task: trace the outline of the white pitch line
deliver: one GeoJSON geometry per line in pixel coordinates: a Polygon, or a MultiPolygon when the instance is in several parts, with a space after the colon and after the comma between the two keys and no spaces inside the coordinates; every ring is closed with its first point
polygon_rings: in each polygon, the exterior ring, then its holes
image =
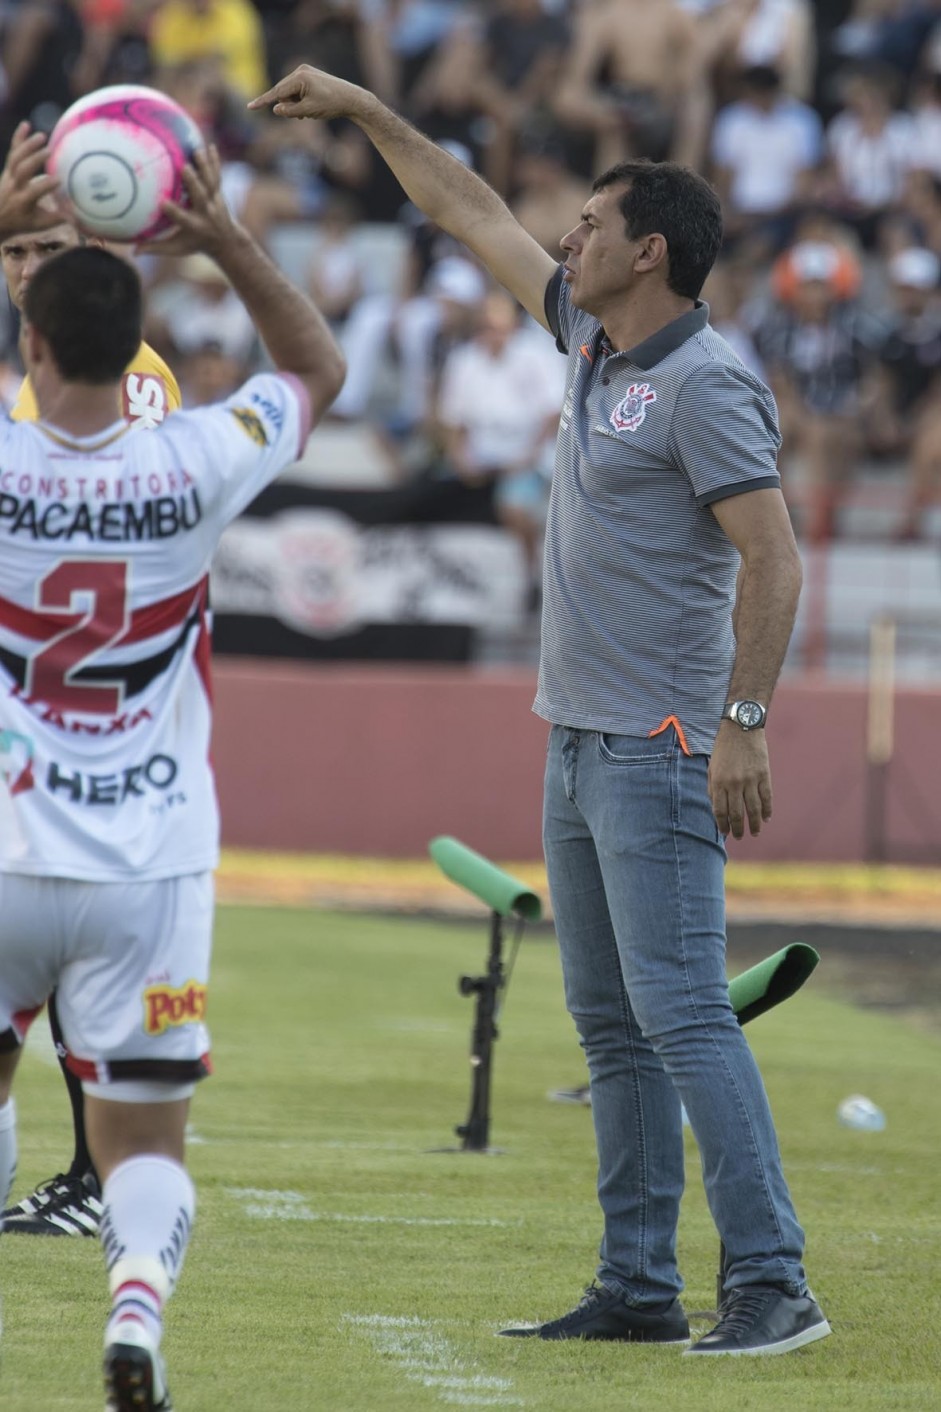
{"type": "Polygon", "coordinates": [[[405,1378],[438,1393],[442,1401],[452,1405],[482,1407],[525,1407],[525,1401],[514,1393],[514,1385],[510,1379],[478,1373],[461,1359],[454,1345],[439,1332],[433,1322],[414,1317],[345,1314],[343,1320],[367,1337],[377,1353],[393,1361],[405,1378]]]}
{"type": "Polygon", "coordinates": [[[425,1217],[404,1217],[381,1214],[355,1214],[315,1211],[310,1208],[301,1194],[296,1192],[247,1188],[226,1188],[227,1193],[240,1202],[246,1215],[260,1219],[294,1221],[319,1221],[371,1225],[396,1225],[414,1227],[484,1227],[488,1228],[517,1226],[520,1222],[509,1222],[496,1219],[473,1219],[425,1217]]]}

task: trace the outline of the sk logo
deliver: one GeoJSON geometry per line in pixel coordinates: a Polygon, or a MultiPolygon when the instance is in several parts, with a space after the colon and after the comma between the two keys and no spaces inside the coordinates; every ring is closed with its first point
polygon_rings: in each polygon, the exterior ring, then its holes
{"type": "Polygon", "coordinates": [[[610,414],[610,422],[617,432],[625,431],[635,432],[645,420],[647,405],[656,401],[656,393],[645,382],[629,385],[626,394],[610,414]]]}
{"type": "Polygon", "coordinates": [[[153,429],[164,421],[169,405],[167,388],[161,375],[131,372],[125,375],[123,386],[123,410],[126,419],[147,429],[153,429]]]}

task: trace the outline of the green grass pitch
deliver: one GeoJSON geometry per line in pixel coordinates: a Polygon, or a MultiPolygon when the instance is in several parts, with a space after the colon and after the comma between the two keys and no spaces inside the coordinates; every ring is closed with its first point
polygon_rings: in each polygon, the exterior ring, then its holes
{"type": "MultiPolygon", "coordinates": [[[[807,1269],[835,1336],[793,1355],[765,1360],[683,1360],[678,1350],[500,1340],[493,1333],[508,1321],[555,1316],[573,1304],[592,1275],[599,1232],[589,1111],[547,1103],[546,1089],[580,1082],[583,1062],[563,1006],[557,954],[546,932],[525,938],[505,1001],[495,1053],[491,1138],[503,1155],[432,1152],[456,1143],[452,1128],[467,1116],[472,1001],[457,994],[457,977],[484,969],[487,925],[282,909],[227,908],[220,911],[209,1016],[217,1072],[194,1100],[189,1161],[198,1189],[197,1225],[180,1288],[169,1310],[165,1345],[177,1412],[421,1412],[452,1408],[688,1412],[928,1409],[941,1407],[941,1227],[938,1203],[939,1041],[901,1021],[841,1004],[827,989],[825,961],[800,995],[748,1028],[778,1120],[787,1170],[808,1236],[807,1269]],[[879,1135],[847,1131],[836,1122],[836,1104],[850,1092],[865,1092],[886,1110],[889,1126],[879,1135]]],[[[0,1351],[0,1407],[5,1412],[102,1412],[99,1361],[106,1296],[100,1251],[93,1241],[0,1238],[4,1326],[0,1351]]],[[[59,1169],[68,1152],[67,1103],[39,1021],[18,1078],[21,1160],[16,1193],[59,1169]]],[[[704,1203],[694,1145],[688,1137],[690,1161],[680,1236],[689,1311],[713,1308],[717,1241],[704,1203]]]]}

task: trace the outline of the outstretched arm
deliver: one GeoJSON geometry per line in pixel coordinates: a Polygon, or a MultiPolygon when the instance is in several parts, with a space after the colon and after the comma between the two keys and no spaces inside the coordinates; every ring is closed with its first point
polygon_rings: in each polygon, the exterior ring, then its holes
{"type": "Polygon", "coordinates": [[[379,152],[411,200],[438,225],[464,243],[531,315],[547,328],[544,306],[545,289],[557,265],[538,243],[524,231],[492,187],[362,88],[304,64],[249,104],[250,109],[270,106],[276,116],[288,118],[347,118],[359,126],[379,152]]]}

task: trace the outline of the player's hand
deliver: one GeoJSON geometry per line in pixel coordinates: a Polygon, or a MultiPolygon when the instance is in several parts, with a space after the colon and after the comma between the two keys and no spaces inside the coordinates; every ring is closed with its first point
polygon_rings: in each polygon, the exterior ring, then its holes
{"type": "Polygon", "coordinates": [[[16,129],[0,177],[0,240],[21,232],[46,230],[62,223],[65,217],[54,199],[59,189],[58,179],[45,174],[44,169],[48,154],[48,137],[40,132],[30,133],[28,122],[21,122],[16,129]]]}
{"type": "Polygon", "coordinates": [[[345,117],[354,117],[369,96],[364,89],[308,65],[301,65],[263,94],[251,100],[247,105],[250,110],[270,107],[278,117],[327,119],[345,117]]]}
{"type": "Polygon", "coordinates": [[[732,722],[723,722],[718,731],[709,767],[708,786],[711,803],[720,832],[738,839],[743,838],[746,818],[752,836],[758,835],[763,822],[772,818],[772,789],[766,732],[762,729],[746,732],[732,722]]]}
{"type": "Polygon", "coordinates": [[[197,151],[182,173],[190,204],[184,207],[170,201],[162,202],[162,211],[174,221],[174,227],[168,235],[150,241],[140,242],[135,246],[135,253],[186,255],[198,252],[214,256],[224,247],[235,228],[235,223],[221,192],[221,164],[218,151],[213,144],[197,151]]]}

